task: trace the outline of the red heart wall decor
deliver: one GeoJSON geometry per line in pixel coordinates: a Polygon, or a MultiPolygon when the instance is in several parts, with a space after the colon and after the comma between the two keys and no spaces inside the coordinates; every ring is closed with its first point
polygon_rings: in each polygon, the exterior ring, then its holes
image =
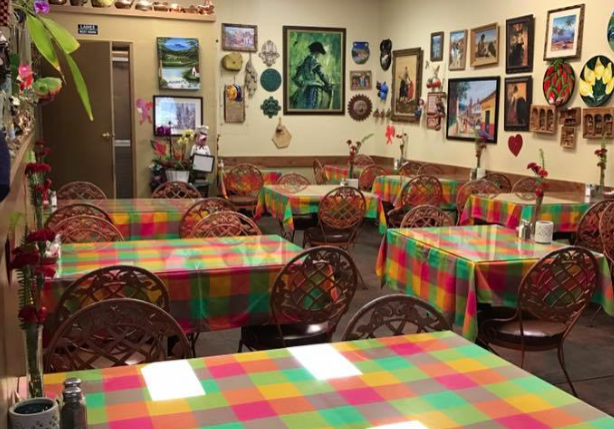
{"type": "Polygon", "coordinates": [[[517,134],[516,136],[510,136],[508,142],[508,146],[512,154],[516,157],[518,156],[523,146],[523,139],[521,135],[517,134]]]}

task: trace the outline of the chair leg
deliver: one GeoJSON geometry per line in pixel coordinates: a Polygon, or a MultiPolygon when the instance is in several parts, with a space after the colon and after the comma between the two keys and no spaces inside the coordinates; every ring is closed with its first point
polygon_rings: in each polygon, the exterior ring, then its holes
{"type": "Polygon", "coordinates": [[[563,348],[563,344],[560,344],[557,352],[559,361],[562,369],[569,385],[574,396],[578,397],[577,393],[568,373],[566,366],[563,348]]]}
{"type": "Polygon", "coordinates": [[[588,325],[589,327],[593,327],[594,325],[594,323],[597,317],[600,313],[602,309],[601,305],[595,312],[590,321],[588,325]]]}
{"type": "Polygon", "coordinates": [[[368,290],[368,287],[360,271],[359,270],[357,271],[359,278],[359,280],[362,285],[362,289],[364,290],[368,290]]]}
{"type": "Polygon", "coordinates": [[[242,353],[243,346],[243,342],[240,338],[239,345],[237,353],[242,353]]]}
{"type": "Polygon", "coordinates": [[[521,357],[520,368],[524,369],[525,357],[525,351],[523,347],[521,350],[521,357]]]}
{"type": "Polygon", "coordinates": [[[196,342],[197,342],[200,335],[200,331],[196,333],[191,333],[187,335],[188,340],[193,356],[196,357],[196,342]]]}

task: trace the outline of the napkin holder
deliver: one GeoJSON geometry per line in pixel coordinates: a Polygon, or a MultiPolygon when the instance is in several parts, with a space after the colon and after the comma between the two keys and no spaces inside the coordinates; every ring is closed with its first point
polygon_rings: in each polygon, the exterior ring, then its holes
{"type": "Polygon", "coordinates": [[[540,221],[542,220],[536,222],[535,231],[535,235],[534,239],[536,243],[545,244],[551,244],[553,240],[554,226],[553,222],[549,221],[540,221]]]}

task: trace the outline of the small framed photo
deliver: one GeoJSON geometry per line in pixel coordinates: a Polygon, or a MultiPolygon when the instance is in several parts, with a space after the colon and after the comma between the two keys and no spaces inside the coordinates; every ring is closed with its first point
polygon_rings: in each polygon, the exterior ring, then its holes
{"type": "Polygon", "coordinates": [[[432,92],[427,94],[426,111],[427,115],[433,115],[438,114],[438,110],[437,105],[440,100],[446,100],[446,92],[432,92]]]}
{"type": "Polygon", "coordinates": [[[512,19],[506,21],[506,72],[510,74],[517,73],[529,73],[533,71],[534,32],[534,19],[533,15],[530,15],[512,19]]]}
{"type": "Polygon", "coordinates": [[[461,30],[459,31],[454,31],[450,33],[449,48],[449,71],[456,71],[465,70],[466,64],[467,42],[467,30],[461,30]]]}
{"type": "Polygon", "coordinates": [[[161,134],[158,130],[162,127],[166,127],[170,124],[172,136],[178,136],[187,130],[195,130],[203,124],[203,101],[202,97],[155,96],[154,97],[153,115],[154,117],[154,136],[160,136],[161,134]]]}
{"type": "Polygon", "coordinates": [[[499,58],[499,28],[498,24],[495,23],[472,29],[470,33],[470,40],[471,66],[475,67],[498,64],[499,58]]]}
{"type": "Polygon", "coordinates": [[[222,23],[222,49],[226,51],[253,52],[257,52],[258,40],[258,33],[257,26],[253,25],[232,24],[222,23]]]}
{"type": "Polygon", "coordinates": [[[545,41],[544,60],[548,60],[562,58],[578,58],[581,54],[583,30],[585,5],[582,4],[574,6],[548,11],[545,41]]]}
{"type": "Polygon", "coordinates": [[[350,86],[351,90],[368,90],[372,89],[372,71],[350,71],[350,86]]]}
{"type": "Polygon", "coordinates": [[[532,76],[525,76],[527,77],[507,78],[505,81],[505,96],[504,115],[505,113],[504,128],[505,131],[528,131],[530,123],[530,107],[532,103],[532,76]]]}
{"type": "Polygon", "coordinates": [[[430,60],[433,62],[443,61],[444,41],[444,32],[437,32],[431,34],[430,56],[430,60]]]}

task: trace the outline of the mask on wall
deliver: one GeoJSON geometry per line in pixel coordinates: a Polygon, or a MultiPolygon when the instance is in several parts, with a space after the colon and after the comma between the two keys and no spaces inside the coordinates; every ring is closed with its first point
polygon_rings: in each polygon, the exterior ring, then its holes
{"type": "Polygon", "coordinates": [[[280,55],[278,52],[277,47],[273,41],[269,40],[263,44],[259,56],[266,65],[270,68],[276,61],[280,55]]]}
{"type": "Polygon", "coordinates": [[[390,39],[386,39],[381,42],[380,47],[380,63],[383,70],[386,71],[390,68],[392,60],[392,42],[390,39]]]}

